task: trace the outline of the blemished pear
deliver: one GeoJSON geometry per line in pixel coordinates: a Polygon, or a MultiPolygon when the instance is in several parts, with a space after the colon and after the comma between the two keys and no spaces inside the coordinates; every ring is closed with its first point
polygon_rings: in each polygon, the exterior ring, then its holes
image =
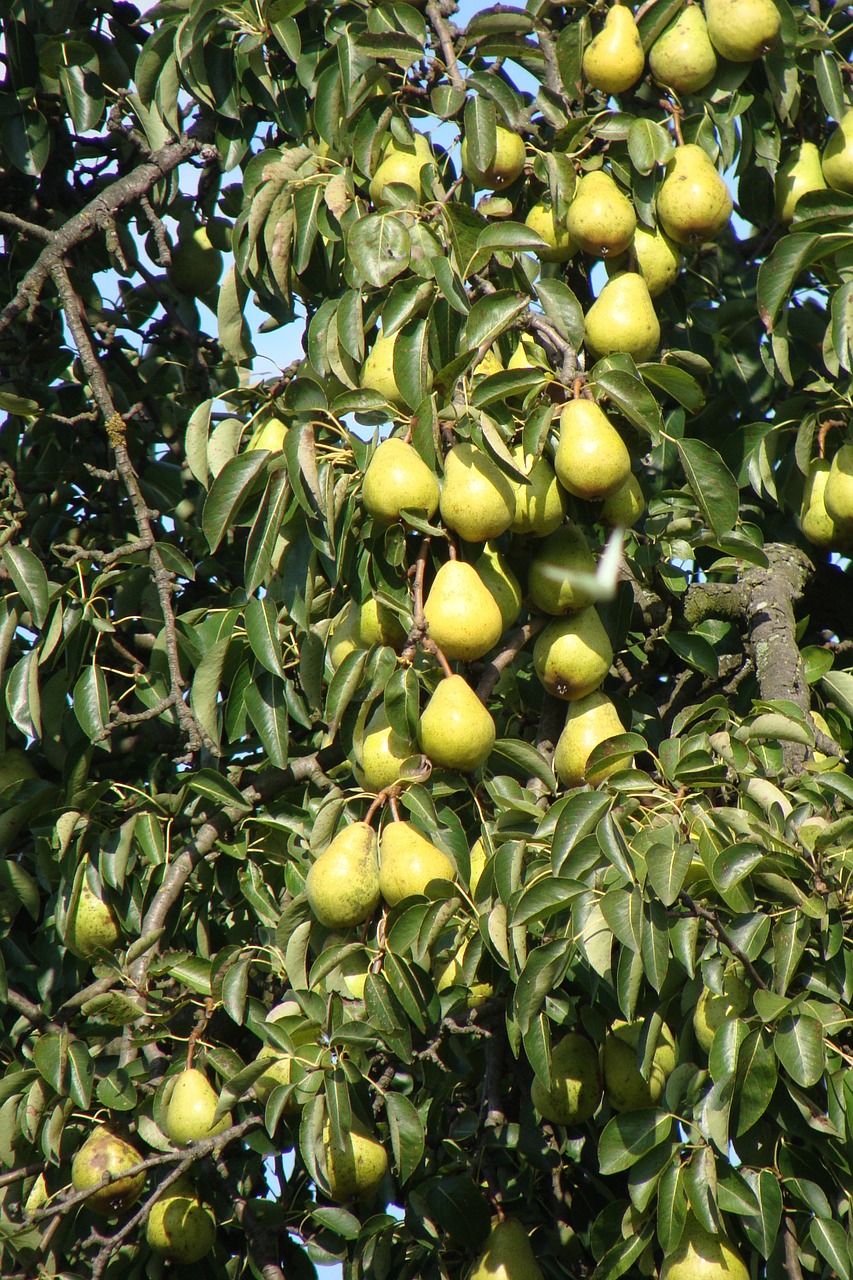
{"type": "Polygon", "coordinates": [[[360,769],[356,772],[361,785],[369,790],[380,791],[390,786],[400,778],[403,764],[410,756],[417,754],[417,748],[390,726],[383,706],[379,706],[366,727],[362,741],[360,769]]]}
{"type": "Polygon", "coordinates": [[[500,608],[473,566],[460,560],[452,560],[444,563],[438,570],[424,606],[424,614],[431,637],[448,658],[469,661],[482,657],[495,645],[503,630],[503,622],[500,608]]]}
{"type": "Polygon", "coordinates": [[[585,317],[585,345],[597,359],[617,352],[630,355],[637,363],[647,360],[657,351],[660,343],[660,326],[645,279],[638,272],[625,272],[607,281],[585,317]]]}
{"type": "Polygon", "coordinates": [[[179,1146],[221,1133],[232,1124],[231,1114],[227,1113],[214,1122],[214,1116],[219,1098],[204,1073],[196,1068],[187,1068],[176,1077],[168,1097],[165,1121],[165,1130],[172,1143],[179,1146]]]}
{"type": "Polygon", "coordinates": [[[344,1135],[344,1144],[342,1149],[332,1142],[330,1130],[328,1124],[324,1130],[323,1141],[331,1200],[341,1203],[368,1198],[378,1191],[387,1173],[388,1159],[384,1146],[372,1136],[355,1127],[344,1135]]]}
{"type": "Polygon", "coordinates": [[[449,451],[445,461],[445,475],[440,502],[441,517],[447,526],[469,542],[482,542],[498,537],[510,527],[515,514],[515,496],[512,484],[490,458],[469,442],[462,442],[449,451]]]}
{"type": "Polygon", "coordinates": [[[613,660],[612,646],[596,609],[589,607],[576,614],[553,620],[540,634],[534,646],[533,659],[536,674],[548,692],[568,702],[584,697],[598,688],[608,673],[613,660]]]}
{"type": "Polygon", "coordinates": [[[543,1280],[543,1274],[535,1258],[529,1235],[522,1223],[515,1219],[508,1218],[493,1225],[484,1247],[466,1280],[543,1280]]]}
{"type": "Polygon", "coordinates": [[[608,11],[602,31],[597,34],[584,51],[582,63],[583,73],[588,84],[608,94],[619,94],[632,87],[641,78],[645,64],[645,57],[636,23],[631,9],[625,5],[615,3],[608,11]]]}
{"type": "Polygon", "coordinates": [[[681,94],[692,94],[704,88],[715,75],[717,68],[716,53],[710,40],[704,14],[700,6],[693,4],[683,9],[675,21],[668,26],[653,44],[649,54],[649,66],[656,82],[681,94]]]}
{"type": "Polygon", "coordinates": [[[474,563],[477,574],[497,604],[501,614],[503,632],[510,629],[517,620],[522,608],[522,590],[517,577],[496,544],[487,541],[474,563]]]}
{"type": "Polygon", "coordinates": [[[801,528],[804,535],[811,544],[825,550],[842,549],[848,540],[853,529],[837,524],[826,508],[824,498],[831,467],[829,459],[816,459],[811,462],[805,485],[800,520],[801,528]]]}
{"type": "Polygon", "coordinates": [[[823,175],[829,187],[840,192],[853,193],[853,109],[846,111],[830,136],[822,155],[821,163],[823,175]]]}
{"type": "Polygon", "coordinates": [[[100,951],[113,952],[119,945],[121,937],[114,915],[108,903],[91,888],[84,873],[79,889],[72,898],[69,909],[66,930],[66,945],[78,958],[89,961],[100,951]]]}
{"type": "Polygon", "coordinates": [[[559,438],[555,459],[556,473],[560,483],[573,496],[588,500],[603,499],[616,492],[627,480],[631,472],[630,454],[621,436],[595,401],[579,397],[566,404],[561,413],[559,438]]]}
{"type": "Polygon", "coordinates": [[[530,1094],[534,1105],[541,1116],[548,1121],[565,1125],[577,1125],[590,1118],[598,1108],[603,1092],[598,1049],[585,1037],[576,1033],[568,1033],[553,1047],[551,1057],[552,1087],[548,1089],[535,1077],[530,1094]]]}
{"type": "Polygon", "coordinates": [[[845,444],[837,452],[832,460],[823,495],[826,511],[838,526],[849,531],[853,528],[853,445],[845,444]]]}
{"type": "Polygon", "coordinates": [[[581,528],[572,522],[568,522],[546,538],[535,548],[528,572],[528,593],[533,604],[543,612],[557,616],[580,610],[591,604],[592,597],[587,589],[573,580],[573,574],[595,575],[596,562],[581,528]]]}
{"type": "Polygon", "coordinates": [[[529,476],[529,483],[513,482],[515,493],[515,515],[511,526],[512,532],[533,534],[537,538],[545,537],[561,525],[566,515],[566,502],[564,492],[559,484],[553,467],[545,457],[541,456],[531,463],[530,455],[525,454],[523,447],[519,446],[512,451],[516,464],[529,476]]]}
{"type": "Polygon", "coordinates": [[[434,159],[427,139],[423,134],[415,132],[411,150],[405,147],[392,137],[369,185],[370,198],[376,206],[381,206],[387,203],[384,197],[386,187],[393,183],[404,184],[412,189],[419,199],[422,195],[421,170],[434,159]]]}
{"type": "Polygon", "coordinates": [[[534,250],[537,256],[544,262],[561,262],[568,261],[578,249],[569,232],[565,218],[557,219],[552,205],[539,201],[531,207],[525,219],[525,223],[529,228],[537,233],[546,241],[547,247],[534,250]]]}
{"type": "Polygon", "coordinates": [[[362,923],[372,915],[380,901],[378,856],[376,834],[366,822],[356,822],[340,831],[309,869],[306,881],[306,892],[312,912],[321,923],[332,929],[346,929],[362,923]]]}
{"type": "Polygon", "coordinates": [[[146,1241],[153,1250],[169,1260],[187,1266],[201,1261],[212,1250],[216,1236],[216,1221],[209,1206],[201,1202],[190,1178],[182,1175],[152,1206],[146,1225],[146,1241]]]}
{"type": "Polygon", "coordinates": [[[705,0],[705,15],[709,37],[717,52],[730,61],[739,63],[755,61],[773,48],[778,38],[781,25],[781,15],[773,0],[705,0]]]}
{"type": "Polygon", "coordinates": [[[669,1029],[664,1023],[660,1029],[648,1079],[641,1074],[638,1058],[638,1045],[644,1023],[642,1019],[629,1024],[622,1021],[615,1021],[605,1037],[602,1049],[602,1061],[605,1091],[609,1102],[614,1109],[621,1112],[654,1106],[661,1097],[667,1080],[675,1065],[675,1042],[669,1029]]]}
{"type": "Polygon", "coordinates": [[[805,195],[815,191],[826,189],[826,181],[822,170],[819,150],[814,143],[805,141],[778,168],[775,180],[775,206],[776,216],[784,226],[792,221],[799,200],[805,195]]]}
{"type": "Polygon", "coordinates": [[[733,207],[732,198],[725,183],[707,153],[698,144],[685,144],[676,148],[666,168],[666,176],[657,197],[657,214],[664,231],[679,244],[697,245],[715,238],[729,222],[733,207]]]}
{"type": "Polygon", "coordinates": [[[598,170],[587,174],[579,182],[568,210],[566,222],[569,235],[585,252],[602,257],[614,256],[625,251],[630,244],[636,228],[636,215],[630,200],[620,191],[613,178],[605,172],[598,170]]]}
{"type": "Polygon", "coordinates": [[[478,190],[486,188],[501,190],[510,185],[520,176],[523,170],[526,156],[525,144],[522,137],[503,126],[498,125],[496,129],[496,144],[495,155],[490,165],[483,170],[475,166],[469,154],[467,139],[463,139],[461,147],[461,163],[464,174],[478,190]]]}
{"type": "Polygon", "coordinates": [[[625,483],[604,500],[598,514],[599,522],[611,528],[620,527],[625,529],[633,527],[641,517],[645,509],[645,497],[637,478],[631,473],[625,483]]]}
{"type": "Polygon", "coordinates": [[[367,465],[362,486],[362,500],[367,511],[380,523],[391,523],[400,518],[400,513],[405,510],[419,511],[431,520],[439,505],[439,484],[437,478],[412,445],[395,437],[390,437],[380,443],[367,465]]]}
{"type": "Polygon", "coordinates": [[[473,771],[485,762],[493,747],[496,735],[495,723],[488,710],[461,676],[453,675],[442,680],[422,713],[419,724],[419,739],[422,750],[435,765],[464,772],[473,771]]]}
{"type": "Polygon", "coordinates": [[[750,997],[750,990],[737,973],[732,971],[723,975],[723,992],[718,994],[705,988],[699,998],[694,1011],[693,1022],[694,1033],[699,1044],[706,1053],[710,1052],[716,1032],[726,1021],[737,1017],[746,1010],[750,997]]]}
{"type": "Polygon", "coordinates": [[[455,870],[449,858],[407,821],[389,823],[384,827],[380,841],[380,890],[383,898],[389,906],[394,906],[405,898],[424,893],[428,884],[434,880],[453,881],[455,870]]]}
{"type": "Polygon", "coordinates": [[[638,226],[632,244],[637,270],[645,282],[651,298],[655,298],[668,289],[675,281],[680,273],[682,262],[682,254],[680,248],[659,228],[650,229],[638,226]]]}
{"type": "Polygon", "coordinates": [[[713,1236],[704,1227],[689,1213],[679,1244],[664,1260],[660,1270],[660,1280],[750,1280],[749,1268],[725,1236],[713,1236]]]}
{"type": "Polygon", "coordinates": [[[145,1183],[145,1171],[126,1177],[121,1177],[103,1187],[99,1186],[105,1174],[118,1175],[141,1163],[142,1158],[136,1148],[123,1138],[105,1126],[100,1126],[90,1135],[74,1156],[72,1163],[72,1181],[75,1191],[83,1191],[98,1187],[86,1200],[87,1207],[96,1213],[111,1215],[124,1211],[138,1200],[145,1183]]]}
{"type": "MultiPolygon", "coordinates": [[[[565,724],[557,744],[554,757],[554,769],[557,775],[566,786],[578,786],[586,782],[586,773],[589,756],[596,747],[609,739],[625,732],[613,703],[604,693],[596,691],[569,704],[565,724]]],[[[623,760],[596,775],[596,781],[626,766],[623,760]]]]}

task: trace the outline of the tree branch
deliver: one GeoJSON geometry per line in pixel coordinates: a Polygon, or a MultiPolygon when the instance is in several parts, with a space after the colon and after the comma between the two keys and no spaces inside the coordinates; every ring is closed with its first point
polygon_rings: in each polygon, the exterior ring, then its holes
{"type": "Polygon", "coordinates": [[[451,32],[443,14],[438,0],[429,0],[426,9],[426,14],[438,39],[444,57],[445,67],[449,78],[454,86],[463,90],[467,87],[459,69],[451,32]]]}
{"type": "Polygon", "coordinates": [[[503,647],[497,655],[486,665],[476,690],[477,697],[485,703],[498,681],[502,672],[509,667],[530,639],[541,631],[550,620],[542,614],[533,617],[524,625],[508,633],[503,647]]]}

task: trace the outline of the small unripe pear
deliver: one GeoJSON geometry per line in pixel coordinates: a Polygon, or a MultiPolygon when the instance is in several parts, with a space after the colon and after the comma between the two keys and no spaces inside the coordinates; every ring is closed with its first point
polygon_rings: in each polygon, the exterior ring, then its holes
{"type": "Polygon", "coordinates": [[[853,528],[849,525],[838,524],[825,508],[825,493],[830,474],[830,463],[828,459],[816,459],[811,462],[804,490],[800,519],[801,527],[804,535],[812,545],[827,550],[843,550],[849,543],[853,528]]]}
{"type": "Polygon", "coordinates": [[[229,1112],[214,1122],[214,1116],[219,1099],[204,1073],[196,1068],[187,1068],[176,1077],[168,1097],[165,1122],[166,1134],[175,1145],[182,1146],[190,1142],[213,1136],[230,1127],[233,1121],[229,1112]]]}
{"type": "Polygon", "coordinates": [[[356,822],[343,829],[313,863],[306,879],[306,893],[313,913],[321,923],[332,929],[347,929],[362,923],[372,915],[379,903],[379,871],[376,834],[367,822],[356,822]]]}
{"type": "Polygon", "coordinates": [[[382,705],[367,724],[362,743],[360,768],[356,772],[362,786],[369,790],[380,791],[390,786],[400,778],[404,761],[418,752],[415,746],[390,726],[382,705]]]}
{"type": "Polygon", "coordinates": [[[582,64],[585,79],[591,86],[609,94],[619,94],[632,87],[641,77],[645,64],[645,57],[633,13],[628,6],[616,3],[608,10],[603,30],[593,39],[584,52],[582,64]]]}
{"type": "Polygon", "coordinates": [[[391,523],[399,519],[401,511],[408,510],[423,512],[428,520],[435,514],[439,503],[439,486],[437,478],[411,444],[394,437],[390,437],[380,443],[367,465],[362,486],[362,500],[367,511],[380,523],[391,523]]]}
{"type": "MultiPolygon", "coordinates": [[[[556,747],[554,758],[554,771],[566,786],[578,786],[585,782],[588,759],[594,749],[606,740],[621,734],[625,731],[613,704],[607,696],[598,690],[570,703],[564,727],[556,747]]],[[[618,762],[601,771],[596,777],[596,781],[625,766],[623,762],[618,762]]]]}
{"type": "Polygon", "coordinates": [[[506,559],[494,543],[486,542],[474,563],[474,567],[479,577],[497,604],[501,615],[503,631],[509,630],[517,620],[522,608],[522,592],[518,579],[506,559]]]}
{"type": "Polygon", "coordinates": [[[655,298],[668,289],[675,281],[680,273],[682,262],[682,254],[680,248],[659,228],[650,229],[643,227],[637,227],[632,244],[637,270],[646,284],[651,298],[655,298]]]}
{"type": "Polygon", "coordinates": [[[496,736],[495,724],[488,710],[461,676],[453,675],[441,681],[420,718],[419,737],[421,748],[435,765],[464,772],[470,772],[482,765],[491,752],[496,736]]]}
{"type": "Polygon", "coordinates": [[[569,235],[586,252],[602,257],[613,256],[625,251],[630,244],[636,228],[636,214],[630,201],[619,189],[611,175],[599,170],[589,173],[580,180],[568,210],[566,222],[569,235]]]}
{"type": "Polygon", "coordinates": [[[111,908],[105,900],[93,891],[84,875],[70,903],[66,929],[66,946],[81,959],[89,961],[100,951],[113,952],[120,944],[121,936],[111,908]]]}
{"type": "Polygon", "coordinates": [[[139,1152],[127,1141],[105,1126],[101,1126],[94,1131],[75,1155],[72,1164],[72,1182],[76,1192],[98,1187],[86,1200],[87,1206],[96,1213],[111,1215],[124,1211],[138,1200],[145,1182],[145,1173],[141,1172],[131,1176],[119,1178],[105,1186],[99,1186],[106,1174],[118,1175],[142,1162],[139,1152]]]}
{"type": "Polygon", "coordinates": [[[710,1052],[716,1032],[726,1021],[737,1017],[746,1010],[750,999],[750,990],[734,971],[724,974],[722,994],[716,994],[706,988],[702,992],[696,1005],[693,1017],[693,1026],[697,1041],[706,1053],[710,1052]]]}
{"type": "Polygon", "coordinates": [[[259,450],[268,450],[272,452],[279,452],[283,447],[285,437],[287,433],[287,425],[278,418],[274,417],[265,422],[252,437],[246,451],[259,450]]]}

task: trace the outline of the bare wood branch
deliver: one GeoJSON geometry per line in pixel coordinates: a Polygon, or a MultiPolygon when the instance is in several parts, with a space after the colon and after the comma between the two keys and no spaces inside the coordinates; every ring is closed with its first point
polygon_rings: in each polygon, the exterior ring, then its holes
{"type": "Polygon", "coordinates": [[[541,631],[550,620],[543,615],[535,615],[529,622],[507,634],[503,648],[486,666],[476,690],[477,697],[483,702],[487,700],[498,681],[502,672],[509,667],[530,639],[541,631]]]}

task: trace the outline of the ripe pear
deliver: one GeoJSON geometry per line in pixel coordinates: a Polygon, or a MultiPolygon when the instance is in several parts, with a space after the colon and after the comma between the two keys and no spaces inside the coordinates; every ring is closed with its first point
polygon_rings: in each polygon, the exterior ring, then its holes
{"type": "Polygon", "coordinates": [[[69,950],[80,959],[89,961],[100,951],[115,951],[121,940],[119,929],[109,904],[92,890],[84,873],[79,888],[72,897],[68,912],[65,941],[69,950]]]}
{"type": "Polygon", "coordinates": [[[471,372],[472,379],[478,379],[490,376],[504,371],[504,364],[499,350],[495,347],[489,347],[483,356],[474,367],[471,372]]]}
{"type": "Polygon", "coordinates": [[[362,500],[367,511],[380,523],[387,524],[399,519],[402,510],[422,511],[429,520],[439,507],[439,486],[437,478],[412,445],[395,437],[390,437],[380,443],[372,456],[365,472],[362,488],[362,500]]]}
{"type": "MultiPolygon", "coordinates": [[[[530,335],[523,334],[516,346],[507,364],[508,369],[550,368],[546,352],[530,335]]],[[[521,449],[514,452],[519,453],[521,449]]]]}
{"type": "Polygon", "coordinates": [[[445,460],[445,476],[440,501],[441,516],[446,525],[468,541],[481,542],[498,537],[510,527],[515,515],[515,495],[511,483],[491,459],[470,442],[462,442],[449,451],[445,460]]]}
{"type": "Polygon", "coordinates": [[[660,326],[646,282],[639,273],[626,271],[607,281],[585,317],[585,343],[590,352],[597,358],[619,352],[630,355],[637,363],[647,360],[657,351],[660,343],[660,326]]]}
{"type": "Polygon", "coordinates": [[[538,677],[548,692],[567,701],[574,701],[596,690],[608,673],[613,660],[612,646],[595,608],[591,607],[565,618],[556,619],[541,632],[534,647],[533,656],[534,668],[538,677]]]}
{"type": "Polygon", "coordinates": [[[380,891],[386,903],[391,907],[410,896],[423,894],[431,880],[454,880],[455,869],[447,856],[433,844],[422,836],[408,821],[391,822],[384,827],[380,841],[380,891]]]}
{"type": "Polygon", "coordinates": [[[72,1164],[72,1182],[76,1192],[98,1187],[86,1200],[87,1206],[94,1212],[111,1216],[127,1209],[138,1200],[145,1182],[144,1171],[128,1177],[122,1177],[102,1187],[98,1186],[106,1174],[117,1175],[141,1163],[141,1155],[130,1143],[104,1125],[93,1132],[74,1156],[72,1164]]]}
{"type": "Polygon", "coordinates": [[[579,181],[574,197],[569,207],[566,222],[568,234],[585,252],[603,257],[613,256],[625,251],[630,244],[636,228],[636,215],[630,200],[620,191],[612,177],[600,169],[587,174],[579,181]]]}
{"type": "MultiPolygon", "coordinates": [[[[570,703],[565,724],[557,744],[554,757],[554,770],[566,786],[577,786],[585,783],[587,763],[590,755],[597,746],[609,739],[625,732],[614,705],[608,697],[598,690],[570,703]]],[[[621,762],[608,767],[599,777],[605,777],[626,766],[621,762]]]]}
{"type": "Polygon", "coordinates": [[[221,275],[223,261],[221,251],[213,246],[206,227],[197,227],[188,235],[180,234],[178,244],[172,251],[168,275],[171,282],[178,291],[194,296],[202,296],[215,287],[221,275]]]}
{"type": "Polygon", "coordinates": [[[214,1114],[219,1100],[218,1095],[202,1071],[195,1068],[188,1068],[176,1076],[167,1100],[165,1130],[172,1143],[179,1146],[221,1133],[233,1123],[230,1112],[214,1122],[214,1114]]]}
{"type": "Polygon", "coordinates": [[[536,255],[544,262],[563,262],[569,260],[578,249],[569,232],[565,218],[557,220],[552,205],[539,201],[531,207],[525,219],[525,224],[545,240],[548,247],[535,250],[536,255]]]}
{"type": "Polygon", "coordinates": [[[715,238],[729,222],[733,207],[731,196],[725,183],[707,153],[697,144],[685,144],[676,148],[673,156],[667,164],[666,175],[657,197],[657,214],[664,231],[679,244],[698,245],[715,238]]]}
{"type": "Polygon", "coordinates": [[[826,511],[839,527],[848,531],[853,527],[853,444],[845,444],[838,451],[832,460],[823,495],[826,511]]]}
{"type": "Polygon", "coordinates": [[[406,639],[406,632],[393,612],[386,606],[380,604],[372,595],[358,607],[359,637],[363,647],[370,647],[375,644],[382,644],[399,651],[406,639]]]}
{"type": "Polygon", "coordinates": [[[146,1241],[153,1250],[167,1259],[183,1265],[190,1265],[200,1261],[212,1250],[216,1236],[216,1221],[210,1207],[200,1201],[190,1177],[182,1176],[175,1181],[152,1207],[146,1226],[146,1241]]]}
{"type": "Polygon", "coordinates": [[[438,570],[424,606],[424,614],[431,637],[448,658],[469,661],[481,657],[493,647],[504,630],[500,608],[473,566],[462,561],[446,561],[438,570]]]}
{"type": "Polygon", "coordinates": [[[484,1247],[468,1276],[467,1280],[544,1280],[542,1272],[536,1260],[527,1231],[518,1220],[508,1218],[493,1225],[484,1247]]]}
{"type": "MultiPolygon", "coordinates": [[[[828,765],[826,771],[845,772],[845,756],[829,755],[819,750],[815,749],[813,753],[813,762],[818,765],[824,764],[828,765]]],[[[817,730],[823,733],[833,741],[837,741],[825,717],[815,710],[811,710],[811,716],[817,730]]]]}
{"type": "Polygon", "coordinates": [[[491,752],[496,736],[495,724],[488,710],[461,676],[454,675],[441,681],[421,716],[419,724],[419,739],[422,750],[436,766],[469,772],[481,766],[491,752]]]}
{"type": "Polygon", "coordinates": [[[383,155],[369,186],[370,199],[378,207],[387,203],[384,197],[385,188],[392,183],[404,184],[412,189],[419,200],[422,196],[421,170],[434,159],[427,138],[422,134],[415,132],[412,149],[404,148],[396,139],[392,138],[383,155]]]}
{"type": "Polygon", "coordinates": [[[582,530],[575,523],[569,522],[542,541],[535,549],[528,573],[528,593],[534,605],[543,612],[557,616],[586,608],[592,601],[589,591],[573,582],[572,575],[577,574],[591,575],[595,573],[596,563],[582,530]]]}
{"type": "Polygon", "coordinates": [[[273,417],[265,422],[252,437],[246,451],[259,450],[268,450],[272,452],[281,452],[288,427],[279,418],[273,417]]]}
{"type": "Polygon", "coordinates": [[[840,549],[845,540],[845,531],[838,526],[825,507],[825,492],[830,473],[830,463],[828,459],[816,459],[811,462],[805,485],[800,517],[800,524],[804,535],[811,544],[826,550],[840,549]]]}
{"type": "Polygon", "coordinates": [[[649,67],[656,81],[679,94],[692,94],[703,88],[711,81],[717,70],[717,57],[709,36],[705,17],[699,5],[693,4],[683,9],[675,21],[670,24],[656,40],[649,53],[649,67]]]}
{"type": "Polygon", "coordinates": [[[494,543],[486,542],[474,563],[477,574],[497,604],[500,611],[502,622],[502,631],[508,630],[515,624],[521,611],[522,603],[522,592],[518,579],[505,558],[494,543]]]}
{"type": "Polygon", "coordinates": [[[487,851],[482,837],[478,837],[470,851],[469,858],[470,871],[469,876],[469,888],[472,894],[476,892],[480,879],[488,861],[487,851]]]}
{"type": "Polygon", "coordinates": [[[608,10],[603,29],[589,44],[583,54],[582,66],[585,79],[593,87],[609,95],[622,93],[633,86],[641,78],[645,64],[645,57],[636,23],[631,9],[625,5],[617,3],[608,10]]]}
{"type": "Polygon", "coordinates": [[[343,1149],[336,1146],[331,1140],[329,1125],[324,1128],[323,1140],[330,1197],[335,1201],[341,1203],[356,1199],[366,1199],[378,1191],[387,1173],[388,1159],[384,1146],[376,1139],[354,1126],[345,1136],[343,1149]]]}
{"type": "Polygon", "coordinates": [[[637,1047],[643,1027],[643,1019],[629,1024],[622,1021],[614,1021],[603,1042],[602,1057],[605,1091],[611,1106],[618,1111],[629,1111],[653,1106],[661,1097],[667,1080],[675,1065],[675,1042],[666,1023],[661,1026],[648,1080],[641,1075],[637,1054],[637,1047]]]}
{"type": "Polygon", "coordinates": [[[668,289],[675,281],[680,273],[682,262],[682,254],[680,248],[659,228],[648,229],[644,227],[637,227],[632,244],[637,271],[646,283],[650,297],[655,298],[668,289]]]}
{"type": "MultiPolygon", "coordinates": [[[[464,966],[469,940],[466,939],[447,963],[442,965],[436,972],[436,991],[441,993],[455,986],[462,986],[464,982],[464,966]]],[[[495,994],[493,984],[486,982],[474,982],[467,986],[466,1004],[469,1009],[476,1008],[495,994]]]]}
{"type": "Polygon", "coordinates": [[[598,1108],[603,1093],[598,1050],[581,1034],[569,1033],[554,1046],[551,1057],[552,1088],[547,1090],[537,1078],[532,1084],[531,1097],[535,1108],[543,1118],[554,1123],[573,1126],[581,1123],[590,1118],[598,1108]]]}
{"type": "Polygon", "coordinates": [[[603,499],[616,492],[627,480],[631,472],[631,458],[624,441],[594,400],[578,398],[567,403],[561,413],[560,432],[555,461],[556,474],[561,484],[573,496],[589,500],[603,499]]]}
{"type": "Polygon", "coordinates": [[[785,226],[792,221],[797,204],[802,196],[814,191],[826,189],[826,182],[822,168],[820,154],[815,143],[805,141],[778,168],[775,180],[775,210],[778,220],[785,226]]]}
{"type": "Polygon", "coordinates": [[[750,1270],[725,1236],[712,1236],[691,1213],[689,1214],[680,1240],[674,1251],[665,1258],[660,1270],[660,1280],[749,1280],[750,1270]]]}
{"type": "Polygon", "coordinates": [[[598,514],[598,518],[601,523],[612,528],[619,527],[627,529],[633,527],[645,510],[645,498],[641,487],[636,477],[631,473],[625,483],[604,500],[598,514]]]}
{"type": "Polygon", "coordinates": [[[693,1016],[693,1026],[697,1041],[706,1054],[710,1052],[716,1031],[727,1021],[737,1017],[746,1010],[750,999],[750,989],[735,972],[727,972],[723,978],[723,993],[716,994],[705,988],[698,999],[693,1016]]]}
{"type": "Polygon", "coordinates": [[[848,109],[830,136],[823,153],[821,162],[823,175],[829,188],[842,192],[853,193],[853,109],[848,109]]]}
{"type": "Polygon", "coordinates": [[[545,457],[541,456],[531,463],[531,457],[525,453],[522,445],[511,451],[518,466],[529,476],[529,483],[513,483],[515,494],[515,515],[510,528],[516,533],[529,533],[538,538],[545,537],[561,525],[565,517],[566,503],[564,493],[558,482],[554,469],[545,457]]]}
{"type": "MultiPolygon", "coordinates": [[[[402,410],[406,410],[406,402],[398,387],[394,371],[394,353],[399,330],[389,336],[379,332],[361,368],[361,388],[374,390],[381,394],[390,405],[402,410]]],[[[430,388],[432,384],[432,372],[428,371],[428,380],[430,388]]]]}
{"type": "Polygon", "coordinates": [[[730,61],[738,63],[755,61],[772,49],[778,39],[781,23],[780,12],[772,0],[705,0],[705,15],[709,37],[717,52],[730,61]]]}
{"type": "Polygon", "coordinates": [[[394,730],[388,722],[383,705],[379,707],[367,725],[362,742],[360,768],[356,770],[359,781],[365,789],[380,792],[400,779],[403,762],[418,752],[413,744],[394,730]]]}
{"type": "Polygon", "coordinates": [[[477,169],[470,159],[467,144],[467,139],[463,139],[461,147],[461,162],[463,173],[478,190],[486,188],[501,190],[510,185],[521,175],[524,167],[526,153],[524,141],[519,135],[498,124],[496,131],[496,147],[494,159],[486,170],[477,169]]]}
{"type": "Polygon", "coordinates": [[[306,879],[306,892],[311,910],[320,923],[332,929],[348,929],[365,921],[375,912],[380,900],[378,855],[376,833],[364,821],[352,824],[341,831],[311,866],[306,879]]]}

